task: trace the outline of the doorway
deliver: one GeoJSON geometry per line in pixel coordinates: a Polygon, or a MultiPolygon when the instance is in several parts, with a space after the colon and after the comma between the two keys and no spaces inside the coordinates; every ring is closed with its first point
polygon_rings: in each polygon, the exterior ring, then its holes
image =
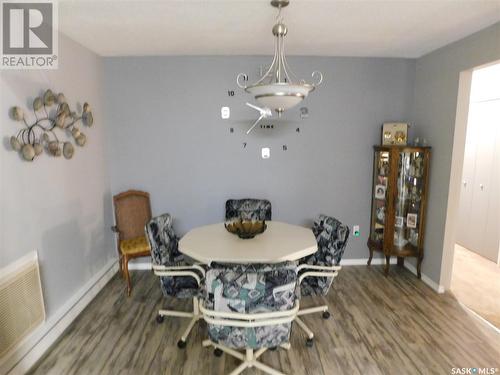
{"type": "Polygon", "coordinates": [[[456,228],[452,274],[450,286],[451,291],[461,303],[500,330],[500,63],[473,70],[469,96],[464,149],[456,228]]]}

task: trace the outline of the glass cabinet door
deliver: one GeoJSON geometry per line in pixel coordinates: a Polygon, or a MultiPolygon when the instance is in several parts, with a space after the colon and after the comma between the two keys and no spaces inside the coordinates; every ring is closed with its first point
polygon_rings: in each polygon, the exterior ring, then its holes
{"type": "Polygon", "coordinates": [[[386,220],[388,191],[388,182],[390,174],[390,155],[389,151],[375,151],[374,165],[373,198],[372,204],[371,241],[376,243],[382,245],[384,238],[384,233],[386,229],[386,220]]]}
{"type": "Polygon", "coordinates": [[[424,164],[425,160],[423,152],[415,151],[399,152],[399,160],[397,181],[396,185],[397,195],[394,210],[395,215],[394,226],[394,246],[399,249],[417,249],[419,245],[419,229],[422,210],[421,199],[423,194],[424,184],[424,164]]]}

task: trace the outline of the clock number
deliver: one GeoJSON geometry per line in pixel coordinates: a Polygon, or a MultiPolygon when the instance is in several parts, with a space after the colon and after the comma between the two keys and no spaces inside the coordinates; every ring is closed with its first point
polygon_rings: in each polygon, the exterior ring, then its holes
{"type": "Polygon", "coordinates": [[[234,90],[228,90],[228,95],[229,97],[233,97],[235,94],[234,90]]]}
{"type": "Polygon", "coordinates": [[[232,127],[229,129],[230,133],[234,133],[234,128],[232,127]]]}
{"type": "Polygon", "coordinates": [[[288,150],[287,145],[283,145],[283,147],[282,145],[283,151],[287,151],[288,150]]]}
{"type": "Polygon", "coordinates": [[[246,142],[243,142],[243,148],[246,148],[247,144],[246,142]]]}
{"type": "Polygon", "coordinates": [[[298,133],[300,133],[300,129],[298,126],[296,129],[297,134],[298,133]]]}

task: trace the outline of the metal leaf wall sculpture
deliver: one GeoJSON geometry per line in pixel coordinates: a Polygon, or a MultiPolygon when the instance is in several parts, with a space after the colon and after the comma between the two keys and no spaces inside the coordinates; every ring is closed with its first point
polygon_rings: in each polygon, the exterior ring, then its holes
{"type": "Polygon", "coordinates": [[[88,103],[84,103],[80,116],[75,111],[71,111],[69,106],[66,101],[64,94],[60,93],[56,95],[49,89],[40,97],[35,98],[32,105],[35,121],[31,125],[27,121],[23,111],[20,107],[12,107],[11,114],[14,120],[24,123],[24,127],[15,135],[10,138],[10,144],[13,150],[20,152],[23,158],[28,161],[33,161],[37,156],[41,155],[45,148],[50,155],[57,157],[63,156],[67,159],[71,159],[74,154],[75,149],[70,140],[60,141],[58,136],[56,130],[67,139],[73,138],[76,145],[80,146],[84,146],[86,142],[86,136],[77,125],[80,121],[85,126],[91,127],[93,124],[93,116],[88,103]]]}

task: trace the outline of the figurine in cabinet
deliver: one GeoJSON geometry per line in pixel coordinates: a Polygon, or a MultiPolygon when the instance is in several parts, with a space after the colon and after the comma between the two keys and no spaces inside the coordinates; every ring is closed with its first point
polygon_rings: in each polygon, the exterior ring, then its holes
{"type": "Polygon", "coordinates": [[[425,218],[427,197],[430,155],[430,147],[388,146],[374,146],[374,161],[371,226],[368,246],[370,253],[368,264],[370,266],[374,251],[382,252],[386,258],[385,273],[389,273],[390,256],[398,257],[398,265],[403,266],[405,257],[417,257],[417,276],[421,278],[421,265],[424,255],[425,218]]]}

